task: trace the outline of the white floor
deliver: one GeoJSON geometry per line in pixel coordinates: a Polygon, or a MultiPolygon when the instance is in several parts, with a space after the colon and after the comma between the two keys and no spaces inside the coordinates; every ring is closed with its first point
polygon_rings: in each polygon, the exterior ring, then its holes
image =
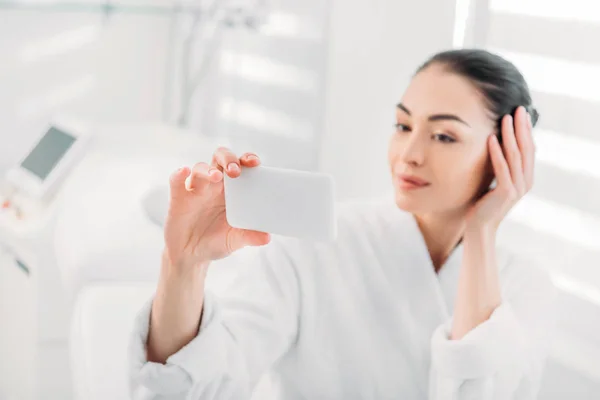
{"type": "Polygon", "coordinates": [[[72,400],[72,390],[71,373],[68,349],[68,345],[66,341],[56,341],[43,343],[40,347],[40,356],[37,373],[39,379],[38,384],[37,399],[42,400],[72,400]]]}
{"type": "Polygon", "coordinates": [[[596,400],[600,397],[598,390],[600,382],[595,382],[556,362],[549,361],[546,367],[543,382],[538,399],[541,400],[562,400],[566,399],[587,400],[596,400]]]}
{"type": "Polygon", "coordinates": [[[39,247],[39,256],[45,263],[25,263],[30,271],[29,275],[18,268],[12,256],[8,253],[0,253],[0,375],[0,400],[12,399],[55,400],[72,400],[72,390],[68,340],[69,322],[70,318],[69,307],[57,268],[46,248],[39,247]]]}

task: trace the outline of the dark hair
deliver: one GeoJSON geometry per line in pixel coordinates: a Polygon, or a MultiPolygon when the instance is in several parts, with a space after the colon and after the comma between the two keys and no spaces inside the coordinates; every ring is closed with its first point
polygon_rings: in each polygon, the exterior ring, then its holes
{"type": "Polygon", "coordinates": [[[441,52],[434,55],[417,69],[416,75],[429,66],[435,64],[443,66],[449,71],[468,79],[473,83],[486,100],[488,109],[497,120],[498,133],[500,133],[501,121],[504,115],[509,114],[513,116],[518,106],[524,106],[531,117],[533,127],[538,123],[539,113],[533,106],[529,88],[524,78],[517,68],[510,62],[499,56],[483,49],[455,49],[441,52]]]}

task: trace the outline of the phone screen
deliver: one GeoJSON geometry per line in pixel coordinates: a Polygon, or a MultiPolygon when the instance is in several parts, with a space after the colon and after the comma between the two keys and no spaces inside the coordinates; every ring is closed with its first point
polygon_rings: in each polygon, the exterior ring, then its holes
{"type": "Polygon", "coordinates": [[[42,180],[45,180],[50,173],[56,166],[76,140],[75,137],[52,126],[46,133],[29,154],[21,163],[21,167],[29,171],[34,174],[42,180]]]}

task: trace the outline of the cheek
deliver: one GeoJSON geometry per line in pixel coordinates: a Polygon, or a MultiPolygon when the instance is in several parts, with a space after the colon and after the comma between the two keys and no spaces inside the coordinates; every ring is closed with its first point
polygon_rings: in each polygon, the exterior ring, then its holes
{"type": "Polygon", "coordinates": [[[477,151],[474,149],[457,149],[453,151],[440,152],[436,158],[432,166],[435,170],[435,174],[439,182],[443,183],[444,190],[450,193],[454,193],[455,197],[466,198],[470,197],[479,190],[483,179],[486,175],[487,155],[485,152],[477,151]]]}

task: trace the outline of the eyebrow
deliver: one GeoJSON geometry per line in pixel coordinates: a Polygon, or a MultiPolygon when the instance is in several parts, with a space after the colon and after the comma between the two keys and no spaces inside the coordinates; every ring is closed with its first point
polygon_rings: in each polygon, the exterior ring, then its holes
{"type": "MultiPolygon", "coordinates": [[[[462,119],[459,117],[453,114],[437,114],[429,116],[428,120],[431,121],[448,120],[452,120],[460,122],[470,127],[470,125],[462,119]]],[[[411,113],[402,103],[398,103],[396,108],[400,109],[410,116],[412,114],[411,113]]]]}

